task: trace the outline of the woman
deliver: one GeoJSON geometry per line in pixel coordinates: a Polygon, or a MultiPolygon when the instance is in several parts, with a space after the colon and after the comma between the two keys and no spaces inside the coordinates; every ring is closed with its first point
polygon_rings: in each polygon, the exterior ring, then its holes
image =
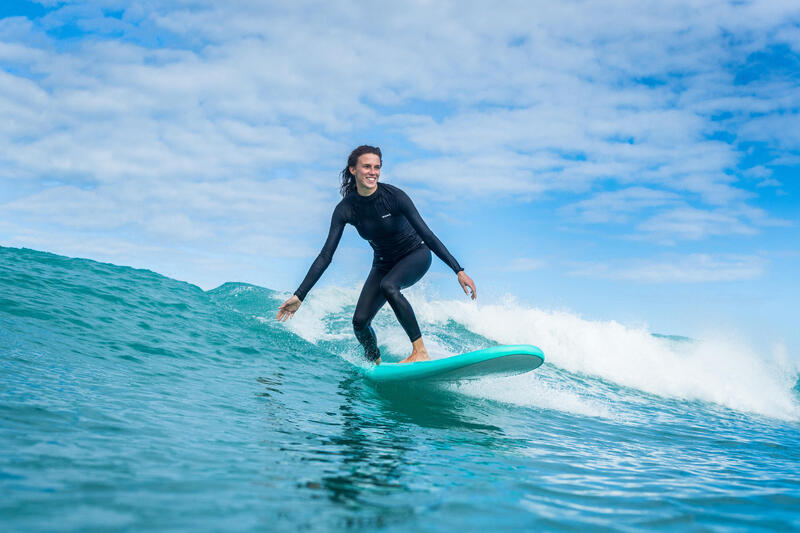
{"type": "Polygon", "coordinates": [[[340,190],[343,198],[334,210],[328,237],[321,251],[294,295],[280,306],[276,318],[281,321],[292,318],[307,294],[329,265],[342,235],[345,224],[353,224],[361,236],[368,241],[374,250],[373,264],[358,300],[353,319],[353,325],[356,337],[364,348],[367,359],[379,365],[381,360],[376,337],[370,322],[387,300],[412,343],[412,353],[400,363],[429,360],[413,309],[400,291],[419,281],[431,265],[431,250],[456,273],[464,292],[476,298],[476,286],[448,251],[425,224],[408,196],[397,187],[379,182],[382,156],[379,148],[365,145],[357,148],[349,155],[347,167],[341,172],[342,184],[340,190]]]}

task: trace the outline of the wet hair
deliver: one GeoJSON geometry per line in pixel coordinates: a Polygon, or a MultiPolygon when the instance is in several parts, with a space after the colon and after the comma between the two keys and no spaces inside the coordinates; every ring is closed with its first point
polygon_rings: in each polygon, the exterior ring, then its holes
{"type": "Polygon", "coordinates": [[[382,154],[380,148],[367,145],[362,145],[352,151],[348,158],[347,165],[340,173],[341,181],[340,192],[343,197],[352,192],[356,191],[356,182],[355,177],[350,171],[350,167],[355,167],[360,156],[366,154],[374,154],[378,156],[382,165],[382,154]]]}

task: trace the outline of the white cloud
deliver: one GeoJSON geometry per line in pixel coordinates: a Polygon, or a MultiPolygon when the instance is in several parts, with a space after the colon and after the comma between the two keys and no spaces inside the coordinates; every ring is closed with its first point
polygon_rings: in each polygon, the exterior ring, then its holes
{"type": "Polygon", "coordinates": [[[665,242],[673,243],[677,240],[700,240],[711,236],[730,235],[755,235],[757,230],[743,221],[735,214],[724,210],[708,211],[685,206],[661,213],[652,217],[637,225],[637,230],[657,235],[665,242]]]}
{"type": "Polygon", "coordinates": [[[352,145],[380,134],[405,151],[390,168],[397,182],[430,189],[436,198],[457,201],[476,196],[524,202],[562,193],[563,215],[591,222],[631,222],[640,233],[666,241],[702,239],[718,235],[753,235],[772,219],[747,205],[755,194],[735,179],[742,155],[735,143],[708,139],[716,130],[790,150],[799,147],[794,128],[800,97],[788,81],[768,77],[742,86],[734,84],[734,66],[751,54],[776,44],[796,45],[800,8],[793,3],[713,1],[698,8],[694,3],[588,2],[471,4],[456,2],[385,4],[380,16],[365,17],[363,3],[147,1],[133,5],[117,0],[60,3],[45,18],[32,22],[20,17],[0,20],[0,179],[21,182],[37,190],[0,207],[0,220],[34,228],[53,225],[69,233],[124,230],[138,240],[152,239],[163,245],[210,246],[216,252],[237,251],[290,256],[313,253],[301,234],[322,229],[336,197],[335,173],[352,145]],[[70,23],[92,35],[60,43],[46,33],[70,23]],[[102,15],[108,9],[125,9],[121,19],[102,15]],[[618,192],[603,192],[610,182],[618,192]]]}
{"type": "Polygon", "coordinates": [[[589,199],[576,202],[562,208],[562,213],[568,217],[577,217],[585,222],[596,223],[616,222],[620,223],[627,222],[632,214],[646,209],[674,205],[680,201],[680,197],[677,193],[640,187],[632,187],[624,189],[597,193],[589,199]]]}
{"type": "Polygon", "coordinates": [[[714,236],[729,235],[753,236],[759,233],[765,227],[781,226],[786,227],[791,225],[790,221],[770,217],[765,211],[743,205],[738,205],[710,210],[699,209],[685,205],[666,210],[646,219],[637,225],[636,229],[656,237],[667,243],[673,243],[677,240],[699,240],[714,236]]]}
{"type": "Polygon", "coordinates": [[[781,27],[776,36],[777,40],[790,46],[795,52],[800,53],[800,28],[796,25],[789,25],[781,27]]]}
{"type": "Polygon", "coordinates": [[[547,261],[538,258],[518,257],[511,260],[505,267],[501,267],[502,270],[513,272],[523,272],[535,270],[543,268],[547,265],[547,261]]]}
{"type": "Polygon", "coordinates": [[[55,187],[5,204],[4,212],[13,216],[16,222],[35,226],[37,221],[43,221],[73,232],[111,232],[134,227],[138,239],[174,246],[182,243],[211,249],[278,257],[294,257],[312,253],[312,248],[297,242],[310,231],[322,234],[327,228],[331,207],[335,202],[334,191],[327,195],[312,189],[304,193],[301,202],[297,197],[298,182],[286,180],[257,181],[240,179],[223,182],[163,181],[155,179],[140,179],[113,186],[106,184],[87,190],[72,186],[55,187]]]}
{"type": "Polygon", "coordinates": [[[800,113],[796,112],[788,113],[777,113],[770,115],[751,119],[740,127],[740,131],[742,135],[751,140],[769,142],[774,144],[779,148],[783,149],[796,150],[800,150],[800,113]]]}
{"type": "Polygon", "coordinates": [[[763,257],[744,255],[727,255],[715,256],[707,254],[692,254],[687,256],[669,256],[660,260],[640,259],[610,263],[586,263],[578,265],[570,274],[576,276],[599,279],[607,279],[648,283],[693,283],[726,282],[752,280],[762,277],[769,263],[763,257]]]}

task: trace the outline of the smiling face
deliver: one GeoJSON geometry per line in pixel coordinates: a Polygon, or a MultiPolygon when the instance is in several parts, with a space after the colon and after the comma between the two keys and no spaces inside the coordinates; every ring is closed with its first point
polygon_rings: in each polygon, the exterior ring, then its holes
{"type": "Polygon", "coordinates": [[[380,176],[381,160],[378,155],[369,153],[359,156],[356,165],[349,168],[350,172],[354,175],[358,194],[362,196],[368,196],[374,193],[377,189],[378,180],[380,176]]]}

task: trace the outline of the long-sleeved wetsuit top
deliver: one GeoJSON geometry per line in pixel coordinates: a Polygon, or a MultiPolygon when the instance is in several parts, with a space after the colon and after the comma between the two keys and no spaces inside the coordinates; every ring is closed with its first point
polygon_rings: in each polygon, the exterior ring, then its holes
{"type": "Polygon", "coordinates": [[[306,276],[294,294],[302,301],[328,267],[342,235],[345,225],[349,223],[355,226],[360,236],[367,240],[374,250],[373,266],[392,265],[401,258],[424,243],[445,263],[456,273],[462,270],[461,266],[423,221],[410,198],[402,190],[389,184],[379,183],[376,191],[371,196],[360,196],[354,191],[341,200],[334,210],[327,239],[320,253],[311,266],[306,276]]]}

